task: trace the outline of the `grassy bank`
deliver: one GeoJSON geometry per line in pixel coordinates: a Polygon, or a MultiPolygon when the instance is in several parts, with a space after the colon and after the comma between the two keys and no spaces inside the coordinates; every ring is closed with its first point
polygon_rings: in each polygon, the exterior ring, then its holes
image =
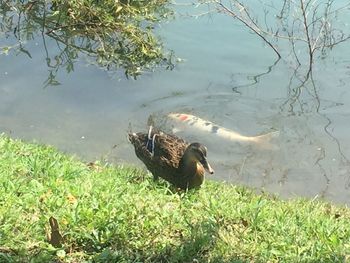
{"type": "Polygon", "coordinates": [[[151,176],[137,169],[128,167],[109,167],[105,165],[93,164],[87,165],[73,158],[57,152],[54,148],[16,141],[0,135],[0,262],[79,262],[87,260],[98,262],[308,262],[345,262],[350,256],[350,210],[315,200],[302,200],[284,201],[269,195],[256,195],[249,189],[212,182],[207,182],[201,190],[184,193],[173,193],[166,183],[152,181],[151,176]],[[48,242],[50,232],[49,217],[57,218],[64,239],[61,247],[56,248],[48,242]]]}

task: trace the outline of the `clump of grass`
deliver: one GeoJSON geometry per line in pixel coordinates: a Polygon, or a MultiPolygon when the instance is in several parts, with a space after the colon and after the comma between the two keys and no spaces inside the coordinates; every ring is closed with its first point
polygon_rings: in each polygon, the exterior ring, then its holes
{"type": "Polygon", "coordinates": [[[120,166],[115,167],[96,163],[86,165],[73,157],[67,156],[50,147],[16,141],[2,135],[0,141],[0,261],[11,262],[79,262],[83,261],[108,262],[210,262],[345,262],[350,254],[350,212],[348,208],[336,206],[316,200],[299,199],[290,201],[281,200],[271,195],[258,195],[246,188],[208,181],[199,191],[177,192],[164,182],[154,182],[149,175],[138,169],[120,166]],[[49,226],[48,221],[51,216],[57,219],[64,239],[61,247],[55,248],[48,242],[49,226]]]}

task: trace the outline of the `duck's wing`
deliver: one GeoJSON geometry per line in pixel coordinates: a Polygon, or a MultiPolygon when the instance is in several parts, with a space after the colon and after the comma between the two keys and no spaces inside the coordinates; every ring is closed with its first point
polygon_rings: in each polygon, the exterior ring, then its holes
{"type": "Polygon", "coordinates": [[[162,133],[157,133],[153,140],[153,133],[152,135],[153,155],[147,148],[147,142],[149,142],[149,134],[141,133],[133,134],[129,134],[129,139],[134,146],[136,155],[146,166],[155,178],[161,177],[176,186],[182,188],[186,188],[188,183],[186,179],[179,169],[179,163],[188,145],[188,143],[182,139],[174,135],[162,133]]]}
{"type": "Polygon", "coordinates": [[[188,143],[182,139],[174,135],[170,134],[168,134],[160,133],[160,134],[156,136],[155,143],[154,154],[154,158],[159,158],[164,162],[165,162],[170,166],[177,168],[186,148],[188,145],[188,143]]]}
{"type": "Polygon", "coordinates": [[[180,138],[174,135],[156,131],[152,132],[151,136],[153,139],[154,134],[156,135],[152,144],[153,152],[150,151],[147,146],[149,146],[149,134],[143,133],[129,134],[129,139],[134,146],[136,155],[148,166],[146,167],[152,166],[157,167],[163,169],[168,169],[168,172],[172,173],[176,173],[181,159],[188,144],[187,142],[180,138]]]}

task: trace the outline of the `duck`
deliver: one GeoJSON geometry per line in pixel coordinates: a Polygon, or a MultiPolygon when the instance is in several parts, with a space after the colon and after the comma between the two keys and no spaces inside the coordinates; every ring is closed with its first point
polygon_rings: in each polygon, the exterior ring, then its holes
{"type": "Polygon", "coordinates": [[[185,190],[200,187],[204,181],[205,171],[211,174],[215,173],[207,160],[207,148],[199,142],[189,143],[175,135],[159,131],[150,126],[148,133],[138,132],[140,133],[128,133],[128,139],[134,147],[136,155],[153,175],[154,180],[158,180],[160,177],[169,182],[176,187],[185,190]]]}

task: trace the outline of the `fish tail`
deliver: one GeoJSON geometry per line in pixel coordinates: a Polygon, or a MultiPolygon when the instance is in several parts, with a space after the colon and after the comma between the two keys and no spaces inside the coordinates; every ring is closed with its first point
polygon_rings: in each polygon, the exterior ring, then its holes
{"type": "Polygon", "coordinates": [[[272,143],[272,140],[279,137],[280,132],[278,131],[275,131],[265,134],[254,137],[254,142],[260,147],[264,149],[268,149],[271,150],[279,148],[277,146],[277,145],[272,143]]]}

